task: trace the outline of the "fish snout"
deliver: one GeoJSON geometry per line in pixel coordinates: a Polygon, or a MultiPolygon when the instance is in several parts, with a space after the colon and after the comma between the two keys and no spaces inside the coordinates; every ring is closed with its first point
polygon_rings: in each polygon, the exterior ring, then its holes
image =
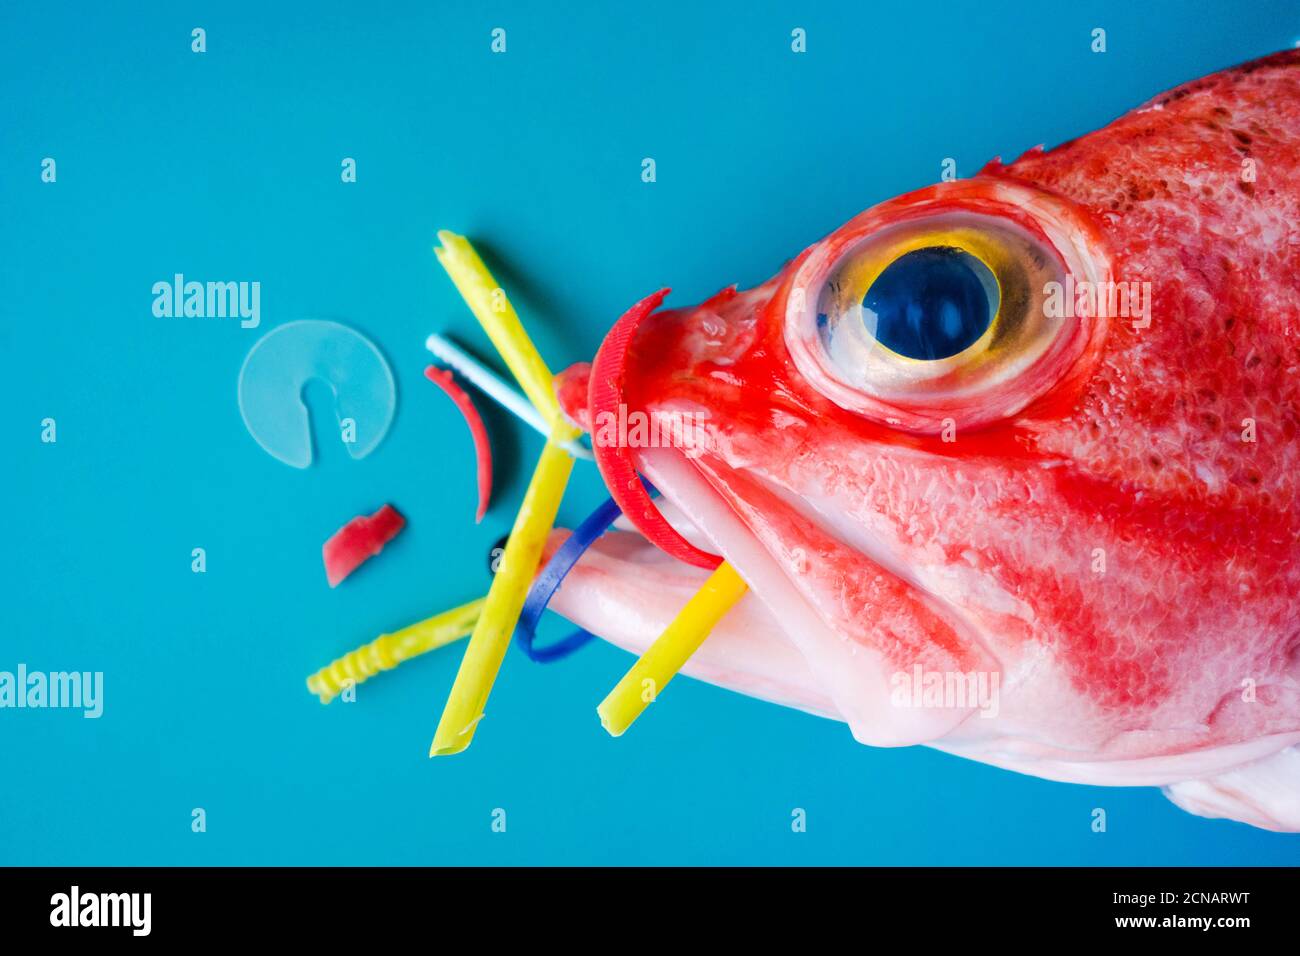
{"type": "Polygon", "coordinates": [[[590,362],[577,362],[557,374],[554,379],[554,390],[562,412],[571,423],[587,432],[591,432],[588,392],[592,366],[590,362]]]}

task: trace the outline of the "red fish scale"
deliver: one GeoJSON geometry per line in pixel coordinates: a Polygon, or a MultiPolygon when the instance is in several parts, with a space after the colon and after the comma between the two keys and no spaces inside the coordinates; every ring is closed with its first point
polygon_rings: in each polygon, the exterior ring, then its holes
{"type": "MultiPolygon", "coordinates": [[[[1170,614],[1133,654],[1134,672],[1173,658],[1197,634],[1208,643],[1234,636],[1255,641],[1265,660],[1252,660],[1246,646],[1235,676],[1283,669],[1296,646],[1291,596],[1297,583],[1295,494],[1300,451],[1297,445],[1300,306],[1300,190],[1300,51],[1289,51],[1240,69],[1193,82],[1085,138],[994,171],[1065,195],[1102,220],[1116,250],[1116,278],[1152,282],[1152,324],[1146,329],[1116,322],[1100,365],[1074,413],[1041,433],[1040,450],[1070,456],[1097,480],[1085,490],[1075,473],[1062,472],[1063,498],[1076,504],[1099,509],[1122,530],[1166,546],[1140,566],[1186,581],[1180,613],[1170,614]],[[1225,606],[1248,615],[1252,598],[1270,625],[1208,633],[1194,610],[1225,606]],[[1242,441],[1243,419],[1256,420],[1257,442],[1242,441]],[[1255,161],[1256,182],[1242,182],[1243,159],[1255,161]],[[1199,548],[1186,546],[1188,532],[1203,543],[1199,548]],[[1169,539],[1185,541],[1170,555],[1169,539]]],[[[1082,682],[1089,683],[1098,665],[1087,632],[1081,629],[1067,647],[1082,682]]],[[[1183,655],[1192,666],[1223,655],[1209,645],[1183,655]]]]}
{"type": "Polygon", "coordinates": [[[1075,413],[1043,435],[1042,450],[1066,453],[1099,477],[1216,505],[1242,500],[1288,521],[1295,494],[1298,416],[1296,368],[1300,366],[1300,240],[1293,227],[1300,217],[1300,51],[1291,51],[1187,85],[1085,138],[993,171],[1064,194],[1103,220],[1115,246],[1117,277],[1153,283],[1152,327],[1135,331],[1128,322],[1115,322],[1102,363],[1075,413]],[[1256,419],[1259,442],[1240,441],[1243,418],[1256,419]],[[1241,182],[1242,159],[1257,162],[1257,182],[1241,182]]]}

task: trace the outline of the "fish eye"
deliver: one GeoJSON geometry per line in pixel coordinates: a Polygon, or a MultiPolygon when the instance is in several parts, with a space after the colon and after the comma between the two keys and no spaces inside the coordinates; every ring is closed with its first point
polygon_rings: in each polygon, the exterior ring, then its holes
{"type": "MultiPolygon", "coordinates": [[[[1100,324],[1089,317],[1062,318],[1046,305],[1052,283],[1063,283],[1068,274],[1097,277],[1109,266],[1078,243],[1061,252],[1053,236],[1071,236],[1076,224],[1049,222],[1046,231],[1017,206],[1005,215],[992,214],[987,201],[977,210],[952,205],[934,214],[932,200],[920,214],[877,207],[814,247],[792,275],[786,296],[785,341],[798,369],[812,386],[842,407],[906,431],[939,433],[950,420],[962,426],[979,425],[1014,415],[1052,386],[1083,353],[1100,324]]],[[[1038,216],[1052,211],[1037,192],[1028,205],[1038,216]]]]}
{"type": "Polygon", "coordinates": [[[1000,294],[995,274],[977,257],[954,246],[932,246],[905,253],[890,263],[870,285],[863,300],[863,315],[878,343],[898,354],[915,360],[933,360],[951,357],[974,345],[990,328],[996,314],[1000,294]]]}

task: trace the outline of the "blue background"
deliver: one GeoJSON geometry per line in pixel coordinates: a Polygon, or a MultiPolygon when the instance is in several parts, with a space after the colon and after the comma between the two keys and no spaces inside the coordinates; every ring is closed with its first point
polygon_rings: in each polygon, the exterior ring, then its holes
{"type": "MultiPolygon", "coordinates": [[[[103,670],[106,713],[95,722],[74,711],[0,711],[0,862],[14,864],[637,863],[1108,864],[1297,863],[1300,839],[1185,815],[1154,790],[1097,789],[1038,781],[922,749],[872,750],[853,743],[845,727],[685,680],[622,740],[606,736],[593,710],[631,658],[603,644],[549,667],[509,655],[473,748],[457,758],[425,758],[460,652],[436,652],[359,687],[357,702],[322,706],[303,687],[304,676],[354,645],[485,591],[487,551],[508,527],[540,439],[493,410],[488,414],[502,478],[490,517],[474,526],[472,447],[452,405],[421,378],[424,335],[443,329],[488,355],[490,349],[430,252],[437,227],[464,232],[478,241],[555,369],[591,355],[611,321],[632,301],[666,283],[682,305],[730,283],[757,284],[802,248],[870,204],[937,180],[945,156],[970,176],[987,160],[1088,132],[1172,85],[1292,44],[1300,31],[1294,3],[1032,5],[767,3],[416,3],[399,12],[376,4],[5,4],[0,19],[1,410],[5,547],[0,550],[0,668],[103,670]],[[372,456],[355,463],[326,431],[316,466],[293,471],[262,452],[242,427],[234,390],[243,355],[272,326],[303,317],[337,318],[370,334],[391,360],[400,402],[391,434],[372,456]],[[178,271],[196,279],[261,281],[262,328],[243,331],[234,320],[155,319],[150,286],[178,271]],[[391,500],[410,522],[390,548],[335,591],[326,588],[319,546],[344,520],[391,500]],[[507,28],[508,53],[489,52],[489,30],[507,28]],[[1092,27],[1108,30],[1108,53],[1089,52],[1092,27]],[[358,160],[358,183],[340,183],[342,157],[358,160]],[[38,440],[45,416],[58,420],[57,445],[38,440]],[[1109,832],[1090,832],[1092,808],[1107,808],[1109,832]],[[191,573],[191,548],[207,549],[208,573],[191,573]],[[791,833],[791,808],[807,809],[808,833],[791,833]],[[39,181],[44,156],[58,160],[57,184],[39,181]],[[790,52],[793,27],[808,30],[808,53],[790,52]],[[192,27],[207,29],[207,53],[190,52],[192,27]],[[207,833],[190,832],[193,807],[207,810],[207,833]],[[645,156],[657,159],[658,182],[640,182],[645,156]],[[489,829],[495,807],[508,811],[506,834],[489,829]]],[[[580,464],[560,517],[572,526],[603,496],[593,466],[580,464]]]]}

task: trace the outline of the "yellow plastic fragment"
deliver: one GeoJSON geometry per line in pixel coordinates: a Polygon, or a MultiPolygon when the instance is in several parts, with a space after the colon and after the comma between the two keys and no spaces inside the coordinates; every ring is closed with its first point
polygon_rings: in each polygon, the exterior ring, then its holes
{"type": "Polygon", "coordinates": [[[713,628],[747,591],[747,585],[730,564],[723,561],[700,589],[683,607],[676,617],[619,682],[596,709],[603,726],[611,736],[621,736],[666,686],[702,644],[713,628]]]}
{"type": "Polygon", "coordinates": [[[431,617],[395,632],[381,635],[372,641],[346,654],[308,677],[306,682],[309,691],[319,696],[322,704],[328,703],[350,685],[355,686],[382,671],[390,670],[406,660],[447,645],[470,634],[480,615],[485,600],[481,598],[431,617]]]}
{"type": "Polygon", "coordinates": [[[443,245],[434,249],[437,257],[528,398],[551,428],[562,422],[564,431],[559,438],[560,442],[570,441],[581,433],[563,419],[553,388],[553,375],[524,329],[513,307],[469,241],[465,237],[443,229],[436,234],[443,245]]]}
{"type": "Polygon", "coordinates": [[[468,748],[503,660],[537,568],[575,460],[558,443],[560,431],[558,426],[544,448],[509,536],[480,617],[474,629],[432,743],[429,756],[456,754],[468,748]]]}

